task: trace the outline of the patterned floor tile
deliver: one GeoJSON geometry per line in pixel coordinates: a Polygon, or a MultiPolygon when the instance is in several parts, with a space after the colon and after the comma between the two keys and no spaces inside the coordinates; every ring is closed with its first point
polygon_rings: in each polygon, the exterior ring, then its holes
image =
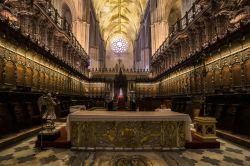
{"type": "Polygon", "coordinates": [[[52,162],[54,162],[60,159],[56,158],[58,157],[54,155],[50,155],[50,156],[42,158],[40,160],[42,164],[48,164],[52,162]]]}
{"type": "Polygon", "coordinates": [[[243,165],[243,160],[238,159],[233,157],[225,156],[224,157],[223,161],[224,161],[238,165],[243,165]]]}
{"type": "Polygon", "coordinates": [[[8,154],[6,155],[0,156],[0,162],[7,160],[10,160],[14,158],[13,154],[8,154]]]}
{"type": "Polygon", "coordinates": [[[218,160],[222,161],[220,160],[223,160],[224,156],[223,157],[223,152],[219,153],[215,153],[214,151],[210,152],[212,151],[207,151],[203,153],[203,157],[206,156],[204,157],[208,157],[212,159],[218,160]]]}
{"type": "Polygon", "coordinates": [[[220,164],[220,160],[215,159],[210,157],[209,155],[209,157],[205,156],[203,156],[201,160],[202,161],[206,163],[207,163],[218,166],[220,164]]]}
{"type": "Polygon", "coordinates": [[[199,161],[194,165],[197,166],[215,166],[211,164],[206,162],[200,161],[199,161]]]}
{"type": "Polygon", "coordinates": [[[41,150],[37,152],[36,157],[40,159],[47,157],[56,153],[52,152],[54,151],[50,149],[47,150],[42,150],[41,152],[41,150]]]}
{"type": "Polygon", "coordinates": [[[14,158],[20,158],[28,156],[34,155],[37,153],[32,149],[25,149],[27,150],[19,151],[14,153],[14,158]]]}
{"type": "MultiPolygon", "coordinates": [[[[25,140],[18,143],[9,148],[0,151],[0,166],[18,165],[19,166],[45,166],[43,165],[52,166],[57,166],[70,165],[74,166],[85,165],[94,165],[108,157],[119,154],[114,152],[98,152],[94,153],[77,151],[72,151],[69,149],[63,149],[51,148],[43,150],[37,149],[36,150],[35,145],[36,137],[30,137],[25,140]]],[[[188,149],[183,151],[154,152],[151,153],[141,152],[137,154],[146,157],[151,160],[154,165],[159,166],[163,165],[164,166],[168,165],[173,166],[177,165],[186,166],[191,166],[195,165],[200,166],[209,166],[213,165],[226,166],[237,166],[239,165],[250,166],[250,152],[249,150],[226,141],[221,139],[217,140],[221,142],[221,149],[198,149],[192,150],[188,149]]],[[[131,156],[134,153],[119,153],[125,155],[126,154],[131,156]]],[[[64,126],[65,122],[61,124],[57,124],[57,126],[64,126]]],[[[109,160],[105,163],[108,164],[109,160]]]]}
{"type": "Polygon", "coordinates": [[[18,161],[16,162],[20,164],[21,163],[23,163],[35,160],[36,158],[35,159],[35,154],[30,154],[32,155],[27,155],[23,157],[20,157],[16,159],[18,161]]]}
{"type": "MultiPolygon", "coordinates": [[[[221,161],[220,164],[220,166],[243,166],[241,165],[240,165],[233,163],[225,161],[221,161]]],[[[245,166],[249,166],[247,165],[242,165],[245,166]]]]}
{"type": "Polygon", "coordinates": [[[186,150],[183,154],[182,152],[183,157],[185,157],[189,159],[191,159],[197,161],[201,160],[202,156],[202,154],[197,153],[193,153],[193,149],[192,151],[187,150],[187,152],[186,150]]]}
{"type": "Polygon", "coordinates": [[[228,147],[224,150],[231,152],[233,152],[237,154],[242,154],[242,150],[238,149],[236,149],[228,147]]]}
{"type": "Polygon", "coordinates": [[[183,158],[188,164],[192,166],[196,164],[197,162],[198,161],[187,157],[181,156],[181,158],[183,158]]]}

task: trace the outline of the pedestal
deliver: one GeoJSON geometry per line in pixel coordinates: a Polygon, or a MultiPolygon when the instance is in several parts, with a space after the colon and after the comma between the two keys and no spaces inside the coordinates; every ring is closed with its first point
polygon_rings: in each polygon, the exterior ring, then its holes
{"type": "Polygon", "coordinates": [[[199,139],[206,142],[212,142],[216,141],[217,137],[216,136],[216,122],[217,122],[215,118],[211,117],[195,117],[194,121],[195,123],[195,130],[196,128],[195,136],[199,139]]]}
{"type": "Polygon", "coordinates": [[[44,130],[40,132],[39,132],[38,136],[38,140],[39,142],[42,138],[42,141],[53,141],[60,137],[60,131],[56,129],[55,129],[51,131],[44,130]]]}

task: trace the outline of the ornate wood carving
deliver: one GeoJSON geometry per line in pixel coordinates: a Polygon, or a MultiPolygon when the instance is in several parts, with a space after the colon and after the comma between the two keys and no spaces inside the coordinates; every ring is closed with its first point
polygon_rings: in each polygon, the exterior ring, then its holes
{"type": "Polygon", "coordinates": [[[239,63],[234,63],[232,66],[232,82],[233,88],[240,88],[242,85],[242,77],[241,72],[242,74],[241,68],[241,64],[239,63]]]}
{"type": "Polygon", "coordinates": [[[250,59],[246,61],[245,61],[244,65],[245,79],[245,83],[246,87],[250,87],[250,59]]]}
{"type": "Polygon", "coordinates": [[[4,82],[5,84],[14,86],[16,82],[16,78],[15,74],[16,72],[16,68],[14,62],[7,60],[6,62],[5,60],[4,73],[4,82]]]}

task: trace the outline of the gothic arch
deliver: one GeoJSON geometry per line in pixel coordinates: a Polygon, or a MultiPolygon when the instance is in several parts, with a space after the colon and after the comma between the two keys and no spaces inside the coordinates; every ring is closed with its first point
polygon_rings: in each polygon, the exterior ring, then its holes
{"type": "Polygon", "coordinates": [[[169,26],[171,26],[175,24],[177,20],[181,18],[181,4],[180,0],[176,0],[173,5],[170,11],[168,18],[168,22],[169,26]]]}
{"type": "Polygon", "coordinates": [[[73,22],[72,13],[69,7],[66,3],[63,3],[62,8],[62,17],[66,19],[66,21],[69,23],[71,30],[72,28],[73,23],[72,25],[73,22]]]}
{"type": "Polygon", "coordinates": [[[72,22],[74,22],[76,20],[77,16],[76,10],[77,12],[75,5],[76,1],[75,3],[74,0],[62,0],[61,5],[62,3],[61,9],[63,9],[63,6],[66,5],[67,5],[71,13],[72,17],[72,22]]]}

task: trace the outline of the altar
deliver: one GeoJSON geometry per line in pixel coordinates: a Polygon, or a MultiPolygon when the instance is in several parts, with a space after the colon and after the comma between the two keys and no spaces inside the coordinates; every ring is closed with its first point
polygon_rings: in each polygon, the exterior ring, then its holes
{"type": "Polygon", "coordinates": [[[67,121],[68,139],[72,145],[72,149],[93,150],[158,150],[179,149],[184,148],[185,143],[192,140],[190,128],[191,119],[188,114],[183,114],[170,111],[164,112],[119,112],[97,111],[78,111],[70,114],[67,121]]]}

